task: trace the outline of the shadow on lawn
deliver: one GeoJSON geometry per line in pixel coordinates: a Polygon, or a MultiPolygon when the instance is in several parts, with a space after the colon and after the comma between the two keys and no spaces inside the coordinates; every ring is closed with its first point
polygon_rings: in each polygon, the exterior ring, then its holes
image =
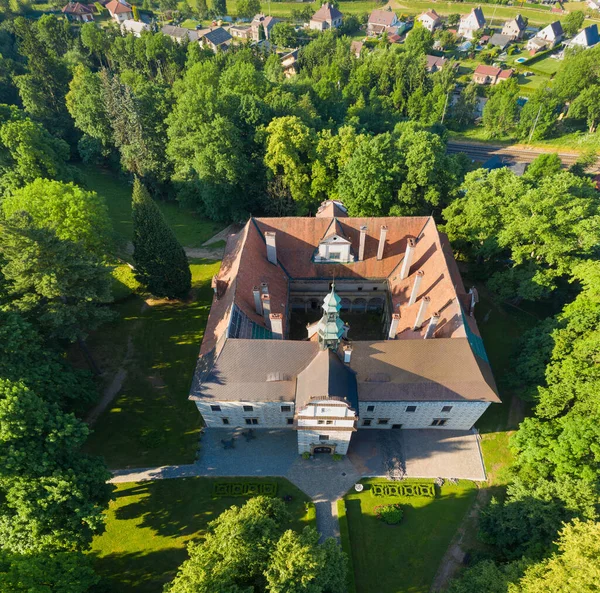
{"type": "Polygon", "coordinates": [[[168,548],[159,551],[147,552],[113,553],[101,557],[96,553],[92,553],[94,567],[102,579],[98,591],[114,593],[159,593],[165,584],[173,579],[179,566],[188,558],[186,548],[168,548]]]}

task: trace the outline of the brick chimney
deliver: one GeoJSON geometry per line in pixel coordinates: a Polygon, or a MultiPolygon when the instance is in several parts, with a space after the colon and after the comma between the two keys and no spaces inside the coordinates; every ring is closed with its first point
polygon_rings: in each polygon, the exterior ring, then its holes
{"type": "Polygon", "coordinates": [[[382,260],[383,256],[386,239],[388,227],[382,224],[380,231],[380,235],[377,254],[377,260],[382,260]]]}
{"type": "Polygon", "coordinates": [[[429,322],[424,338],[428,339],[432,338],[440,318],[440,312],[434,312],[429,322]]]}
{"type": "Polygon", "coordinates": [[[259,287],[255,286],[254,286],[252,290],[255,308],[257,314],[262,315],[263,312],[262,307],[261,295],[260,292],[259,287]]]}
{"type": "Polygon", "coordinates": [[[276,235],[276,232],[265,232],[265,236],[267,253],[267,258],[270,263],[277,265],[276,235]]]}
{"type": "Polygon", "coordinates": [[[408,306],[409,306],[415,303],[417,299],[419,293],[420,287],[424,274],[424,270],[420,270],[416,273],[410,297],[408,302],[408,306]]]}
{"type": "Polygon", "coordinates": [[[411,238],[408,241],[402,266],[400,274],[400,279],[403,280],[407,278],[410,274],[410,270],[414,253],[414,249],[416,244],[415,240],[411,238]]]}
{"type": "Polygon", "coordinates": [[[420,306],[415,322],[413,326],[413,330],[419,330],[423,324],[426,315],[427,309],[430,303],[430,297],[426,296],[420,300],[420,306]]]}
{"type": "Polygon", "coordinates": [[[394,313],[391,317],[391,322],[388,335],[388,339],[393,340],[391,339],[395,339],[397,332],[400,320],[400,315],[396,313],[394,313]]]}
{"type": "Polygon", "coordinates": [[[367,230],[367,226],[363,224],[360,228],[359,251],[358,256],[358,260],[363,262],[364,258],[364,253],[366,238],[367,230]]]}
{"type": "Polygon", "coordinates": [[[283,315],[278,313],[279,314],[270,314],[269,318],[270,318],[271,329],[274,339],[283,339],[283,315]]]}
{"type": "Polygon", "coordinates": [[[263,294],[261,297],[263,312],[265,323],[270,328],[270,315],[271,311],[270,296],[269,294],[263,294]]]}

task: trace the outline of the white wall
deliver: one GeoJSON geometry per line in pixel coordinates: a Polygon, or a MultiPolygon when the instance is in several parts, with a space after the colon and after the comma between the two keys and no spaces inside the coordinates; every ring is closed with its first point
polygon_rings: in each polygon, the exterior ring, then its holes
{"type": "Polygon", "coordinates": [[[253,426],[257,428],[294,428],[286,422],[288,418],[293,418],[295,409],[294,402],[221,402],[215,401],[205,402],[195,402],[207,426],[216,428],[253,426]],[[258,425],[246,425],[245,418],[258,418],[258,425]],[[211,411],[211,405],[218,405],[222,408],[220,412],[211,411]],[[243,410],[243,405],[251,405],[253,409],[250,413],[243,410]],[[288,412],[281,412],[281,406],[288,406],[292,409],[288,412]],[[222,421],[223,416],[229,419],[229,425],[224,425],[222,421]]]}
{"type": "Polygon", "coordinates": [[[393,424],[401,424],[403,429],[415,429],[432,428],[431,423],[433,419],[442,418],[448,418],[447,423],[438,429],[469,430],[489,406],[489,402],[401,402],[359,402],[359,420],[358,425],[359,429],[377,428],[382,429],[391,428],[393,424]],[[389,422],[385,425],[377,425],[377,418],[389,418],[389,422]],[[371,427],[362,426],[365,418],[372,418],[371,427]],[[416,406],[416,412],[406,412],[407,406],[416,406]],[[452,406],[451,412],[442,412],[442,406],[452,406]],[[367,406],[374,406],[374,411],[367,411],[367,406]]]}
{"type": "Polygon", "coordinates": [[[301,454],[305,452],[311,452],[314,446],[331,446],[335,448],[333,453],[346,455],[353,432],[351,431],[333,431],[327,432],[327,426],[320,430],[298,430],[298,452],[301,454]],[[330,436],[329,440],[321,440],[319,436],[330,436]]]}

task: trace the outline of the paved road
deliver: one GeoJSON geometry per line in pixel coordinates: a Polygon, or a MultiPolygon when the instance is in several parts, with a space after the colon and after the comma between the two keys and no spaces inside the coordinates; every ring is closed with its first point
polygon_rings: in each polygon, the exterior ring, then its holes
{"type": "MultiPolygon", "coordinates": [[[[468,157],[477,161],[485,161],[495,155],[506,158],[514,162],[521,162],[530,163],[541,154],[554,153],[558,151],[549,149],[527,148],[520,145],[506,146],[506,145],[475,143],[459,141],[449,140],[447,146],[447,152],[453,154],[461,152],[465,153],[468,157]]],[[[574,152],[557,152],[563,163],[563,166],[567,167],[575,163],[580,155],[574,152]]],[[[598,172],[599,169],[597,165],[593,172],[598,172]]]]}

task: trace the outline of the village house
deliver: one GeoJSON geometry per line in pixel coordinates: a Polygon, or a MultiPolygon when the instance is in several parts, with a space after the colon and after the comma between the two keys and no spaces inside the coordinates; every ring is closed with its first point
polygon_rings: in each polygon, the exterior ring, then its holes
{"type": "Polygon", "coordinates": [[[459,36],[470,40],[474,38],[476,33],[484,28],[486,23],[482,9],[480,7],[476,7],[467,15],[461,16],[458,32],[459,36]]]}
{"type": "Polygon", "coordinates": [[[600,39],[597,24],[594,23],[585,28],[571,39],[565,43],[565,47],[577,47],[587,49],[593,47],[599,43],[600,39]]]}
{"type": "Polygon", "coordinates": [[[299,49],[295,49],[281,57],[280,61],[284,74],[286,78],[290,78],[294,76],[298,73],[298,61],[299,49]]]}
{"type": "Polygon", "coordinates": [[[505,49],[511,44],[512,38],[508,35],[498,33],[494,33],[488,40],[487,45],[493,47],[497,47],[501,50],[505,49]]]}
{"type": "Polygon", "coordinates": [[[514,69],[506,69],[504,70],[498,67],[481,64],[478,65],[473,74],[473,81],[478,84],[486,84],[495,85],[512,77],[514,73],[514,69]]]}
{"type": "MultiPolygon", "coordinates": [[[[370,13],[367,25],[367,36],[377,36],[390,31],[390,29],[395,28],[400,22],[396,15],[393,11],[375,9],[370,13]]],[[[395,34],[397,30],[393,29],[390,33],[395,34]]]]}
{"type": "Polygon", "coordinates": [[[105,7],[108,11],[111,17],[119,24],[127,20],[133,20],[133,13],[131,5],[123,0],[112,0],[107,3],[105,7]]]}
{"type": "Polygon", "coordinates": [[[124,34],[132,34],[139,38],[144,31],[150,31],[151,29],[149,24],[131,19],[123,21],[120,25],[121,31],[124,34]]]}
{"type": "Polygon", "coordinates": [[[417,19],[417,20],[423,27],[432,32],[442,24],[440,16],[432,9],[421,14],[417,19]]]}
{"type": "Polygon", "coordinates": [[[426,55],[426,59],[427,63],[426,68],[428,73],[434,73],[441,70],[446,62],[448,62],[446,58],[442,56],[438,56],[426,55]]]}
{"type": "Polygon", "coordinates": [[[250,27],[250,31],[252,40],[257,42],[263,39],[270,40],[271,29],[282,20],[270,16],[266,16],[263,14],[259,14],[254,17],[250,27]]]}
{"type": "Polygon", "coordinates": [[[540,51],[554,48],[557,45],[561,42],[564,34],[560,21],[555,21],[541,30],[531,39],[527,42],[526,49],[530,52],[531,56],[540,51]]]}
{"type": "Polygon", "coordinates": [[[502,34],[510,37],[513,41],[522,39],[526,29],[526,25],[524,20],[519,13],[514,19],[507,21],[504,25],[502,30],[502,34]]]}
{"type": "Polygon", "coordinates": [[[297,431],[298,453],[346,454],[355,430],[399,429],[469,430],[492,402],[500,402],[487,355],[472,312],[478,300],[476,289],[465,290],[446,235],[438,231],[433,217],[350,218],[341,202],[324,201],[315,217],[251,218],[239,233],[229,238],[220,271],[212,280],[214,296],[190,393],[207,427],[286,429],[297,431]]]}
{"type": "Polygon", "coordinates": [[[229,31],[230,35],[234,38],[244,40],[248,40],[252,39],[252,31],[250,25],[241,25],[238,24],[230,26],[229,31]]]}
{"type": "Polygon", "coordinates": [[[94,19],[93,13],[94,11],[92,7],[78,2],[70,2],[65,6],[63,7],[62,12],[67,18],[69,20],[81,22],[92,22],[94,19]]]}
{"type": "Polygon", "coordinates": [[[351,42],[350,46],[350,50],[353,55],[357,58],[360,58],[364,43],[363,41],[359,41],[355,40],[351,42]]]}
{"type": "Polygon", "coordinates": [[[218,50],[225,51],[227,50],[231,42],[232,37],[227,30],[222,27],[216,27],[205,32],[201,31],[199,33],[199,41],[200,45],[211,50],[216,53],[218,50]]]}
{"type": "Polygon", "coordinates": [[[593,10],[600,11],[600,0],[587,0],[586,4],[589,9],[593,10]]]}
{"type": "Polygon", "coordinates": [[[187,41],[192,42],[198,42],[199,37],[199,33],[198,31],[176,26],[170,25],[164,25],[161,29],[162,33],[178,43],[183,43],[187,41]]]}
{"type": "Polygon", "coordinates": [[[324,3],[321,7],[311,18],[309,25],[309,29],[323,31],[332,28],[339,28],[342,24],[343,15],[336,7],[328,3],[324,3]]]}

